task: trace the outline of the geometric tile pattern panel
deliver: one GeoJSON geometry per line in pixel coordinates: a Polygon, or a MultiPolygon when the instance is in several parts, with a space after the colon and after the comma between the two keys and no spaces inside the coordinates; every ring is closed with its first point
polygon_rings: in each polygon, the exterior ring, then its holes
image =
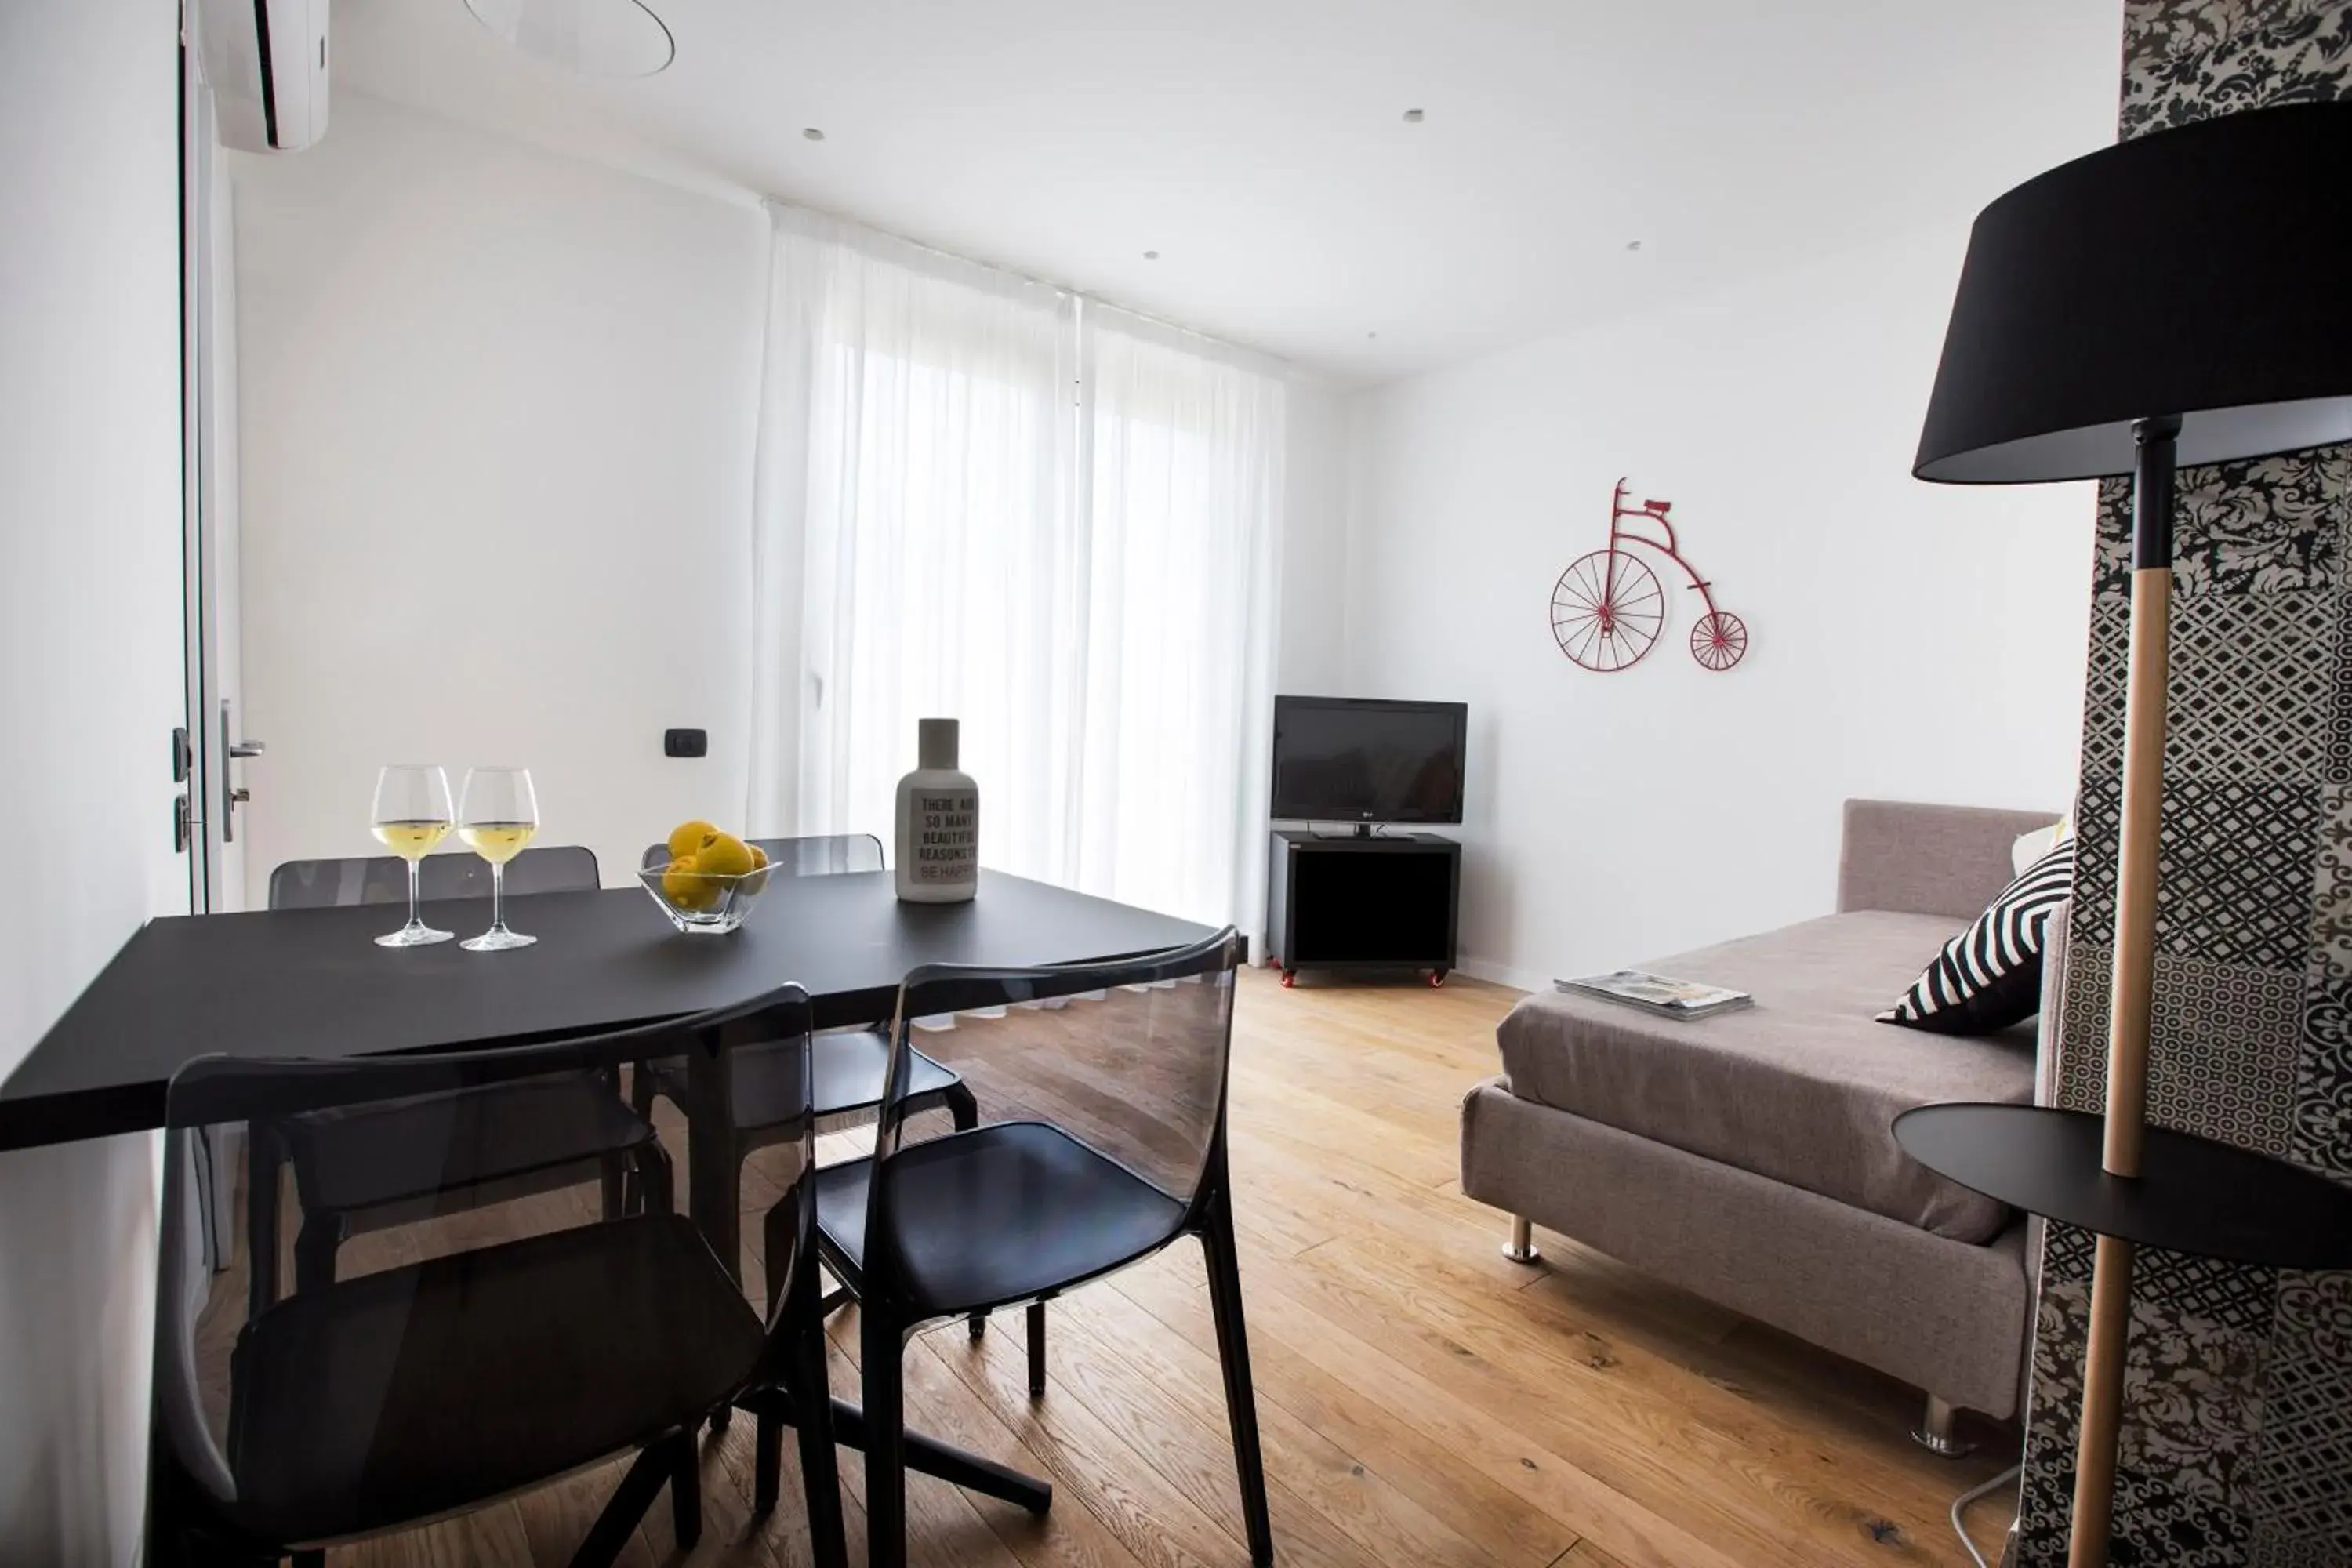
{"type": "MultiPolygon", "coordinates": [[[[2154,1119],[2294,1161],[2352,1184],[2352,446],[2184,470],[2179,478],[2149,1097],[2154,1119]]],[[[2352,1274],[2283,1273],[2146,1251],[2137,1265],[2112,1552],[2113,1563],[2352,1568],[2352,1274]]],[[[2352,99],[2352,0],[2126,0],[2120,133],[2127,138],[2271,103],[2352,99]]],[[[2055,1026],[2060,1103],[2100,1109],[2109,992],[2130,567],[2130,485],[2111,479],[2099,485],[2093,604],[2086,656],[2077,868],[2065,988],[2055,1026]]],[[[2058,1568],[2066,1556],[2092,1237],[2053,1226],[2044,1240],[2016,1559],[2022,1568],[2058,1568]]]]}
{"type": "Polygon", "coordinates": [[[2337,662],[2339,591],[2330,589],[2273,595],[2216,595],[2181,601],[2172,620],[2173,644],[2168,741],[2168,775],[2307,782],[2323,774],[2329,754],[2337,662]]]}
{"type": "MultiPolygon", "coordinates": [[[[2316,839],[2321,810],[2319,784],[2247,784],[2167,775],[2161,818],[2157,939],[2159,951],[2225,963],[2303,971],[2309,943],[2316,839]]],[[[2111,847],[2106,854],[2077,857],[2075,931],[2100,933],[2111,928],[2116,895],[2114,846],[2120,830],[2120,784],[2116,779],[2086,777],[2080,787],[2080,816],[2086,839],[2111,847]]]]}
{"type": "MultiPolygon", "coordinates": [[[[2338,739],[2338,694],[2343,594],[2328,589],[2283,595],[2208,595],[2173,605],[2171,696],[2164,739],[2164,773],[2170,778],[2247,778],[2251,781],[2307,781],[2326,776],[2340,748],[2352,748],[2352,733],[2338,739]]],[[[2095,615],[2083,710],[2122,713],[2132,616],[2112,598],[2095,615]]],[[[2083,775],[2116,775],[2125,764],[2122,725],[2084,731],[2083,775]]]]}
{"type": "Polygon", "coordinates": [[[2327,1561],[2352,1564],[2352,1495],[2347,1495],[2346,1478],[2352,1477],[2352,1362],[2311,1352],[2300,1353],[2284,1345],[2265,1384],[2262,1449],[2252,1505],[2261,1541],[2277,1547],[2329,1548],[2339,1553],[2327,1561]]]}
{"type": "MultiPolygon", "coordinates": [[[[2303,1051],[2305,1003],[2305,979],[2297,973],[2159,954],[2150,1024],[2147,1112],[2155,1122],[2277,1156],[2288,1156],[2293,1141],[2298,1055],[2303,1051]]],[[[2112,982],[2113,948],[2086,944],[2069,948],[2061,1031],[2067,1047],[2061,1054],[2057,1104],[2095,1113],[2104,1107],[2105,1064],[2103,1047],[2112,982]]]]}

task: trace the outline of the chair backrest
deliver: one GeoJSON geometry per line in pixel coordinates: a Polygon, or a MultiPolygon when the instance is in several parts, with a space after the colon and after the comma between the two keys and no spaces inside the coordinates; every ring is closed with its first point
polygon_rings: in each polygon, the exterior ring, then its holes
{"type": "MultiPolygon", "coordinates": [[[[272,869],[268,907],[276,910],[406,902],[408,891],[406,865],[394,856],[288,861],[272,869]]],[[[602,884],[593,851],[582,846],[547,846],[526,848],[506,865],[503,888],[507,896],[597,889],[602,884]]],[[[430,854],[419,863],[419,889],[422,900],[488,899],[491,889],[490,866],[471,852],[430,854]]]]}
{"type": "Polygon", "coordinates": [[[265,1546],[382,1529],[525,1487],[692,1423],[750,1382],[768,1352],[760,1312],[683,1209],[688,1186],[660,1136],[635,1142],[610,1175],[634,1195],[617,1208],[593,1170],[578,1184],[498,1201],[453,1179],[490,1158],[509,1172],[579,1158],[572,1130],[582,1106],[627,1117],[621,1076],[686,1056],[708,1062],[713,1116],[732,1117],[732,1049],[762,1044],[762,1170],[800,1219],[768,1266],[782,1277],[814,1268],[814,1116],[808,1110],[810,1003],[796,984],[726,1010],[589,1038],[446,1055],[341,1061],[204,1058],[181,1068],[168,1089],[154,1362],[157,1492],[181,1519],[265,1546]],[[332,1281],[280,1292],[280,1262],[305,1243],[299,1188],[285,1180],[278,1129],[299,1116],[305,1139],[364,1161],[373,1176],[394,1162],[423,1200],[415,1221],[350,1239],[332,1281]],[[801,1136],[775,1141],[768,1124],[795,1100],[801,1136]]]}
{"type": "MultiPolygon", "coordinates": [[[[892,1191],[908,1157],[936,1142],[909,1134],[908,1121],[924,1108],[912,1070],[916,1020],[996,1008],[1014,1009],[1005,1017],[958,1029],[954,1064],[992,1121],[1047,1122],[1175,1200],[1170,1237],[1185,1228],[1214,1163],[1222,1161],[1235,972],[1245,951],[1240,935],[1229,928],[1193,945],[1106,963],[1013,970],[941,965],[921,967],[906,976],[898,999],[868,1194],[866,1260],[869,1272],[903,1257],[892,1218],[892,1191]]],[[[972,1193],[959,1201],[974,1215],[1019,1212],[1031,1204],[1023,1194],[972,1193]]]]}
{"type": "MultiPolygon", "coordinates": [[[[767,853],[772,868],[782,875],[794,877],[879,871],[886,868],[882,846],[875,835],[842,834],[788,837],[752,838],[745,841],[767,853]]],[[[647,846],[641,861],[644,869],[655,869],[668,864],[672,858],[666,842],[647,846]]]]}

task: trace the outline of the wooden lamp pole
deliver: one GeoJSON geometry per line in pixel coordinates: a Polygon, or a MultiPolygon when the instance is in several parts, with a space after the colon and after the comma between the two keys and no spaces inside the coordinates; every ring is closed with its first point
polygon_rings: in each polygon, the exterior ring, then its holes
{"type": "MultiPolygon", "coordinates": [[[[2140,1173],[2152,1006],[2163,760],[2168,701],[2167,686],[2177,417],[2142,419],[2135,425],[2133,569],[2111,1011],[2102,1168],[2111,1177],[2136,1180],[2140,1173]]],[[[2069,1568],[2106,1568],[2135,1256],[2133,1242],[2103,1233],[2096,1241],[2069,1554],[2069,1568]]]]}

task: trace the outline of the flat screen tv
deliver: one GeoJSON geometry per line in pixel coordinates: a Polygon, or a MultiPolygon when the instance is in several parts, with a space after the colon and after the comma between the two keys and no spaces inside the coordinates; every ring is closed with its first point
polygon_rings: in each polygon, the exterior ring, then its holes
{"type": "Polygon", "coordinates": [[[1466,704],[1276,696],[1274,712],[1272,817],[1310,821],[1455,824],[1463,820],[1466,704]]]}

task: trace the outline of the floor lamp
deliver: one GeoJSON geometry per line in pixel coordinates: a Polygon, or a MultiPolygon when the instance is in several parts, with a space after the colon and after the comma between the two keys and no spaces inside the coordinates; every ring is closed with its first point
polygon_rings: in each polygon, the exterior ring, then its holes
{"type": "Polygon", "coordinates": [[[1937,483],[2030,483],[2132,475],[2134,542],[2112,1000],[2105,1116],[2011,1105],[1938,1105],[1897,1118],[1897,1142],[1925,1166],[2022,1210],[2083,1226],[2097,1235],[2069,1568],[2105,1568],[2135,1247],[2143,1245],[2263,1265],[2306,1268],[2352,1267],[2352,1192],[2296,1166],[2146,1122],[2165,729],[2175,468],[2352,440],[2352,259],[2341,248],[2344,172],[2352,168],[2352,102],[2264,109],[2154,133],[2069,163],[2009,192],[1980,214],[1971,236],[1914,472],[1937,483]]]}

